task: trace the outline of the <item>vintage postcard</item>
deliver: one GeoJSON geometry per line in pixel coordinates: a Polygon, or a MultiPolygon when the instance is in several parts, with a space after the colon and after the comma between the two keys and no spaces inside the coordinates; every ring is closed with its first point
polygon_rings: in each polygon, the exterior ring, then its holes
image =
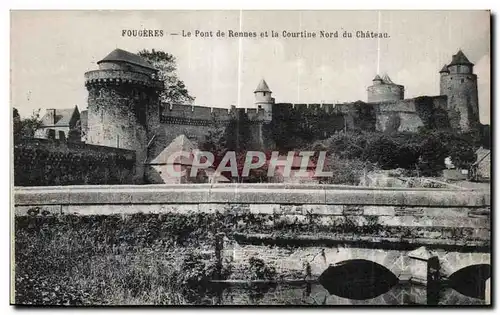
{"type": "Polygon", "coordinates": [[[12,208],[11,217],[11,303],[16,305],[115,306],[239,305],[328,306],[348,305],[427,306],[491,305],[492,252],[491,248],[490,11],[51,11],[43,11],[11,11],[12,208]]]}

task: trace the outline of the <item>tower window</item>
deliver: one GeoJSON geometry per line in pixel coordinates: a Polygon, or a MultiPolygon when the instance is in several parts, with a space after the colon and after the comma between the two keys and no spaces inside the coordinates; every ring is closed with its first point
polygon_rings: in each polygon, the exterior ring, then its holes
{"type": "Polygon", "coordinates": [[[461,79],[461,83],[464,83],[464,79],[461,79]]]}

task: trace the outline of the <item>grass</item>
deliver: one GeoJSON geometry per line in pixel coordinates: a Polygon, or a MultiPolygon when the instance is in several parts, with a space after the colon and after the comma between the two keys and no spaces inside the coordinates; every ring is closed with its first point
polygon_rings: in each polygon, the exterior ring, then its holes
{"type": "MultiPolygon", "coordinates": [[[[185,245],[191,241],[176,243],[179,238],[178,231],[171,230],[170,236],[165,233],[164,238],[150,239],[142,232],[149,227],[138,223],[151,218],[133,218],[113,228],[108,225],[117,218],[101,217],[67,218],[17,217],[15,235],[15,304],[58,305],[161,305],[212,304],[211,294],[200,294],[204,287],[192,284],[199,282],[203,284],[215,271],[213,262],[203,260],[201,256],[188,249],[185,245]]],[[[200,243],[197,248],[203,248],[204,244],[200,243]]]]}

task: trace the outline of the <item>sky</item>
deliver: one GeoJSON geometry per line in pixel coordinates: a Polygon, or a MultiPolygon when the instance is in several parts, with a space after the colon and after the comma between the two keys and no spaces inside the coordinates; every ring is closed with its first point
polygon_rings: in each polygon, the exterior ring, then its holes
{"type": "Polygon", "coordinates": [[[176,56],[178,77],[184,81],[191,95],[195,97],[195,105],[215,107],[254,107],[254,90],[262,78],[266,80],[277,102],[300,103],[328,103],[349,102],[368,99],[366,90],[377,73],[389,75],[394,82],[405,86],[405,98],[439,95],[439,71],[460,48],[474,65],[474,71],[478,77],[480,119],[482,123],[490,123],[490,17],[488,11],[12,11],[11,16],[11,102],[24,118],[40,107],[43,114],[47,108],[69,108],[77,105],[80,110],[86,109],[87,92],[84,85],[84,73],[98,68],[96,63],[117,47],[133,52],[146,48],[166,51],[176,56]],[[164,37],[122,37],[122,30],[163,29],[164,37]],[[258,38],[216,38],[216,30],[257,32],[258,38]],[[389,38],[377,39],[355,38],[355,31],[387,32],[389,38]],[[282,31],[293,32],[307,31],[318,33],[316,38],[283,38],[282,31]],[[319,38],[320,31],[333,32],[353,32],[353,38],[319,38]],[[214,37],[183,37],[182,33],[196,31],[213,31],[214,37]],[[259,33],[273,30],[279,34],[278,38],[261,38],[259,33]]]}

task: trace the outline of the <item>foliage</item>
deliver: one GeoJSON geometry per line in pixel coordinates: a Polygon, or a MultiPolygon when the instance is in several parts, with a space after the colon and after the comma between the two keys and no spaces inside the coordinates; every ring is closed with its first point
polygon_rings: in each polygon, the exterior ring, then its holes
{"type": "Polygon", "coordinates": [[[371,163],[363,161],[359,159],[349,159],[341,158],[335,155],[327,156],[324,171],[331,172],[334,174],[330,177],[326,177],[320,178],[320,183],[325,184],[352,185],[358,185],[360,181],[361,176],[367,171],[373,170],[373,166],[371,163]]]}
{"type": "Polygon", "coordinates": [[[162,102],[177,104],[192,104],[195,98],[190,95],[183,81],[178,78],[176,71],[177,70],[176,59],[173,55],[163,51],[159,51],[154,49],[150,50],[145,49],[138,52],[138,55],[144,58],[152,64],[155,68],[159,70],[158,75],[158,79],[164,82],[164,90],[161,92],[160,97],[162,102]]]}
{"type": "Polygon", "coordinates": [[[177,281],[182,289],[182,293],[190,300],[198,299],[201,296],[212,293],[210,290],[210,281],[215,279],[222,280],[227,279],[231,273],[231,267],[230,263],[222,264],[222,269],[218,266],[217,262],[213,259],[208,260],[203,258],[201,254],[197,252],[189,252],[184,258],[180,265],[177,281]]]}
{"type": "Polygon", "coordinates": [[[450,123],[447,111],[443,109],[437,108],[434,105],[433,98],[428,96],[421,96],[416,98],[415,99],[415,108],[424,125],[427,129],[450,128],[450,123]]]}
{"type": "Polygon", "coordinates": [[[249,270],[250,274],[250,279],[255,280],[272,280],[276,278],[276,271],[274,267],[270,267],[265,264],[263,260],[255,257],[250,257],[248,261],[250,266],[249,270]]]}
{"type": "Polygon", "coordinates": [[[81,120],[77,120],[74,126],[72,126],[68,133],[68,141],[73,142],[80,142],[82,137],[83,135],[84,137],[84,132],[81,125],[81,120]]]}
{"type": "Polygon", "coordinates": [[[461,133],[461,134],[450,131],[442,130],[420,130],[419,136],[423,137],[423,140],[421,144],[421,162],[424,163],[430,164],[430,173],[437,168],[444,168],[444,159],[449,155],[455,167],[464,168],[468,168],[476,159],[475,151],[477,148],[478,138],[475,133],[461,133]]]}
{"type": "Polygon", "coordinates": [[[306,149],[317,150],[327,150],[328,154],[338,156],[337,160],[333,159],[331,169],[342,169],[341,160],[352,160],[372,164],[382,169],[393,169],[400,168],[408,170],[418,170],[420,175],[436,176],[444,167],[444,161],[449,155],[456,166],[466,168],[476,160],[475,151],[479,145],[478,135],[474,133],[457,133],[451,130],[431,130],[423,128],[417,133],[393,133],[389,134],[377,132],[339,132],[324,140],[316,142],[306,147],[306,149]],[[341,165],[336,167],[335,163],[341,165]]]}
{"type": "Polygon", "coordinates": [[[34,111],[30,117],[23,119],[22,120],[20,116],[17,109],[13,107],[13,126],[14,142],[18,142],[21,138],[34,138],[35,132],[41,125],[40,109],[34,111]]]}
{"type": "Polygon", "coordinates": [[[329,133],[331,128],[342,125],[343,121],[342,117],[334,114],[328,115],[324,113],[319,114],[311,111],[304,111],[292,109],[290,105],[277,106],[273,107],[272,120],[269,124],[264,125],[264,133],[269,134],[276,147],[280,152],[284,152],[296,149],[305,145],[316,139],[323,139],[325,136],[325,132],[329,133]]]}
{"type": "Polygon", "coordinates": [[[42,186],[88,184],[123,184],[130,183],[135,161],[134,159],[116,153],[94,152],[78,149],[69,149],[65,147],[49,146],[44,146],[42,140],[35,139],[30,141],[26,140],[15,143],[14,150],[14,184],[17,186],[42,186]]]}
{"type": "Polygon", "coordinates": [[[225,138],[226,142],[225,145],[226,149],[233,151],[242,151],[256,149],[253,145],[252,141],[251,124],[252,124],[245,112],[241,110],[237,110],[235,116],[231,119],[226,127],[225,132],[225,138]]]}
{"type": "MultiPolygon", "coordinates": [[[[248,151],[252,151],[258,149],[252,141],[251,128],[251,123],[246,113],[238,110],[237,115],[230,120],[228,124],[224,124],[216,121],[212,123],[210,128],[205,136],[204,141],[200,144],[200,148],[205,151],[211,152],[214,156],[213,168],[217,168],[219,166],[227,152],[231,151],[235,152],[237,165],[238,177],[233,177],[231,172],[223,172],[222,175],[235,181],[239,182],[243,181],[248,182],[267,182],[267,169],[268,163],[271,153],[270,151],[266,153],[266,162],[261,168],[251,170],[248,177],[242,177],[242,173],[248,151]]],[[[253,162],[257,162],[254,158],[253,162]]],[[[229,166],[228,162],[225,166],[229,166]]]]}
{"type": "Polygon", "coordinates": [[[119,305],[134,304],[202,304],[211,303],[211,293],[206,283],[217,275],[218,279],[226,279],[231,273],[230,264],[225,263],[223,268],[219,271],[213,258],[205,258],[190,248],[202,249],[213,244],[212,232],[215,217],[202,215],[185,216],[171,215],[146,215],[138,214],[125,217],[120,215],[100,216],[83,216],[69,215],[53,217],[40,215],[36,216],[15,217],[15,298],[17,304],[70,305],[115,304],[119,305]]]}

